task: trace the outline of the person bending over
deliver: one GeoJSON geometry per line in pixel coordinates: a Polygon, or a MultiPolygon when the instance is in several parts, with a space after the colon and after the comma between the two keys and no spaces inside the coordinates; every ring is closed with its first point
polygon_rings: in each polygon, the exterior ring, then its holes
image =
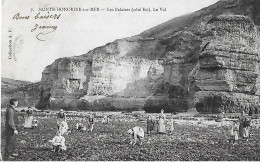
{"type": "Polygon", "coordinates": [[[128,134],[130,134],[130,143],[131,145],[135,145],[137,141],[137,139],[139,140],[140,144],[141,145],[142,145],[142,141],[144,138],[144,131],[141,127],[137,127],[137,126],[133,128],[128,130],[128,134]]]}

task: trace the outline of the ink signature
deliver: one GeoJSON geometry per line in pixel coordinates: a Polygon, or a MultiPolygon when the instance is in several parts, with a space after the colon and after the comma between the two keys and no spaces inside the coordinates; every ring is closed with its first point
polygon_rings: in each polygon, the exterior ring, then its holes
{"type": "Polygon", "coordinates": [[[36,36],[36,38],[40,41],[46,41],[42,38],[39,37],[42,35],[46,35],[51,33],[57,30],[57,26],[50,26],[52,25],[44,26],[45,25],[41,26],[37,24],[34,24],[36,25],[32,28],[34,29],[31,29],[31,32],[42,30],[47,30],[51,29],[51,31],[45,32],[39,32],[36,36]]]}

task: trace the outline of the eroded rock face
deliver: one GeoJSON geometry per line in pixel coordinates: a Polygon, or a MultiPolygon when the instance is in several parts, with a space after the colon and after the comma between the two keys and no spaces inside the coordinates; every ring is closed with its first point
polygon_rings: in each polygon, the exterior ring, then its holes
{"type": "Polygon", "coordinates": [[[190,86],[189,81],[189,74],[195,66],[198,59],[199,50],[200,50],[199,46],[201,43],[201,39],[197,36],[191,32],[181,31],[168,38],[164,42],[168,44],[166,52],[163,58],[159,60],[159,61],[163,67],[164,71],[162,74],[161,78],[157,79],[159,83],[155,92],[148,98],[144,107],[145,111],[158,112],[163,108],[167,112],[182,111],[186,111],[193,106],[194,87],[190,86]]]}
{"type": "Polygon", "coordinates": [[[78,57],[57,59],[52,65],[46,67],[43,73],[42,84],[41,99],[37,107],[40,108],[51,108],[55,109],[59,108],[70,109],[99,110],[139,110],[144,109],[150,112],[159,112],[163,107],[166,112],[179,111],[185,111],[192,105],[193,89],[189,86],[188,75],[196,64],[200,47],[201,39],[191,32],[181,31],[165,39],[156,39],[150,38],[134,37],[116,41],[105,46],[97,48],[85,55],[78,57]]]}
{"type": "Polygon", "coordinates": [[[243,16],[239,16],[231,15],[233,16],[222,15],[210,20],[207,25],[202,40],[202,50],[199,57],[199,68],[196,73],[195,78],[195,85],[198,91],[195,95],[196,96],[195,101],[197,110],[204,112],[237,112],[244,108],[255,107],[259,105],[258,101],[259,99],[258,95],[259,91],[259,47],[259,42],[258,33],[256,27],[250,18],[243,16]],[[232,108],[226,104],[230,103],[232,108]]]}
{"type": "Polygon", "coordinates": [[[165,50],[165,46],[161,45],[158,49],[157,45],[161,43],[157,40],[151,39],[143,39],[139,37],[115,41],[105,46],[97,48],[85,55],[79,57],[67,58],[62,58],[57,60],[51,65],[46,67],[43,73],[41,99],[37,107],[40,108],[45,108],[47,107],[55,109],[59,108],[70,109],[80,109],[91,110],[94,106],[96,110],[104,110],[141,109],[144,105],[146,101],[146,97],[152,95],[153,90],[149,88],[154,86],[152,82],[162,74],[164,70],[162,66],[158,64],[158,61],[155,56],[156,52],[165,50]],[[143,53],[146,57],[154,58],[156,59],[149,59],[138,57],[143,53]]]}
{"type": "Polygon", "coordinates": [[[74,101],[78,99],[87,93],[88,86],[88,82],[90,78],[91,72],[91,67],[92,69],[91,63],[87,58],[77,57],[73,58],[62,58],[57,60],[51,65],[46,67],[42,74],[42,81],[41,79],[42,89],[40,95],[41,99],[36,107],[41,108],[45,108],[47,107],[52,108],[57,107],[72,108],[77,106],[76,101],[74,101]]]}
{"type": "Polygon", "coordinates": [[[38,107],[56,109],[60,108],[69,109],[100,110],[138,110],[143,109],[149,112],[158,112],[163,108],[166,112],[185,111],[195,106],[199,112],[237,112],[246,107],[255,107],[260,105],[257,101],[260,94],[259,55],[259,42],[258,38],[259,24],[259,13],[260,0],[230,0],[228,1],[220,1],[213,5],[199,11],[179,17],[150,29],[136,36],[118,40],[93,50],[81,56],[58,59],[44,70],[41,83],[42,87],[38,107]],[[229,15],[236,14],[248,16],[218,16],[223,14],[229,15]]]}

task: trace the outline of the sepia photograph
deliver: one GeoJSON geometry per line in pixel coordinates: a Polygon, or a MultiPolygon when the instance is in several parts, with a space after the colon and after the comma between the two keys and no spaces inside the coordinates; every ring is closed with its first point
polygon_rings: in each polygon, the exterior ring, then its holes
{"type": "Polygon", "coordinates": [[[1,0],[1,130],[1,161],[260,161],[260,0],[76,0],[1,0]]]}

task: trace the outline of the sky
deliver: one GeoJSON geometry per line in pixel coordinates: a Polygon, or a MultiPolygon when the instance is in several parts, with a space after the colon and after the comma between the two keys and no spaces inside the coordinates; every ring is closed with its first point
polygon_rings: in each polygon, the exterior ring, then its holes
{"type": "Polygon", "coordinates": [[[3,0],[2,4],[1,59],[1,76],[12,79],[29,81],[33,82],[40,81],[44,68],[52,63],[58,58],[82,55],[95,48],[101,46],[119,39],[136,35],[146,30],[178,16],[196,11],[208,6],[217,2],[219,0],[76,0],[3,0]],[[57,11],[57,8],[65,8],[67,7],[81,8],[81,11],[57,11]],[[161,7],[167,11],[143,11],[143,8],[158,9],[161,7]],[[130,9],[130,11],[108,11],[108,9],[114,9],[119,8],[130,9]],[[55,8],[55,11],[38,11],[42,8],[55,8]],[[53,15],[56,19],[49,18],[47,19],[40,19],[39,17],[44,16],[53,15]],[[85,11],[94,7],[99,8],[101,11],[85,11]],[[141,8],[141,11],[131,11],[132,9],[141,8]],[[41,16],[35,17],[39,12],[41,16]],[[49,27],[44,29],[38,27],[45,27],[49,27]]]}

